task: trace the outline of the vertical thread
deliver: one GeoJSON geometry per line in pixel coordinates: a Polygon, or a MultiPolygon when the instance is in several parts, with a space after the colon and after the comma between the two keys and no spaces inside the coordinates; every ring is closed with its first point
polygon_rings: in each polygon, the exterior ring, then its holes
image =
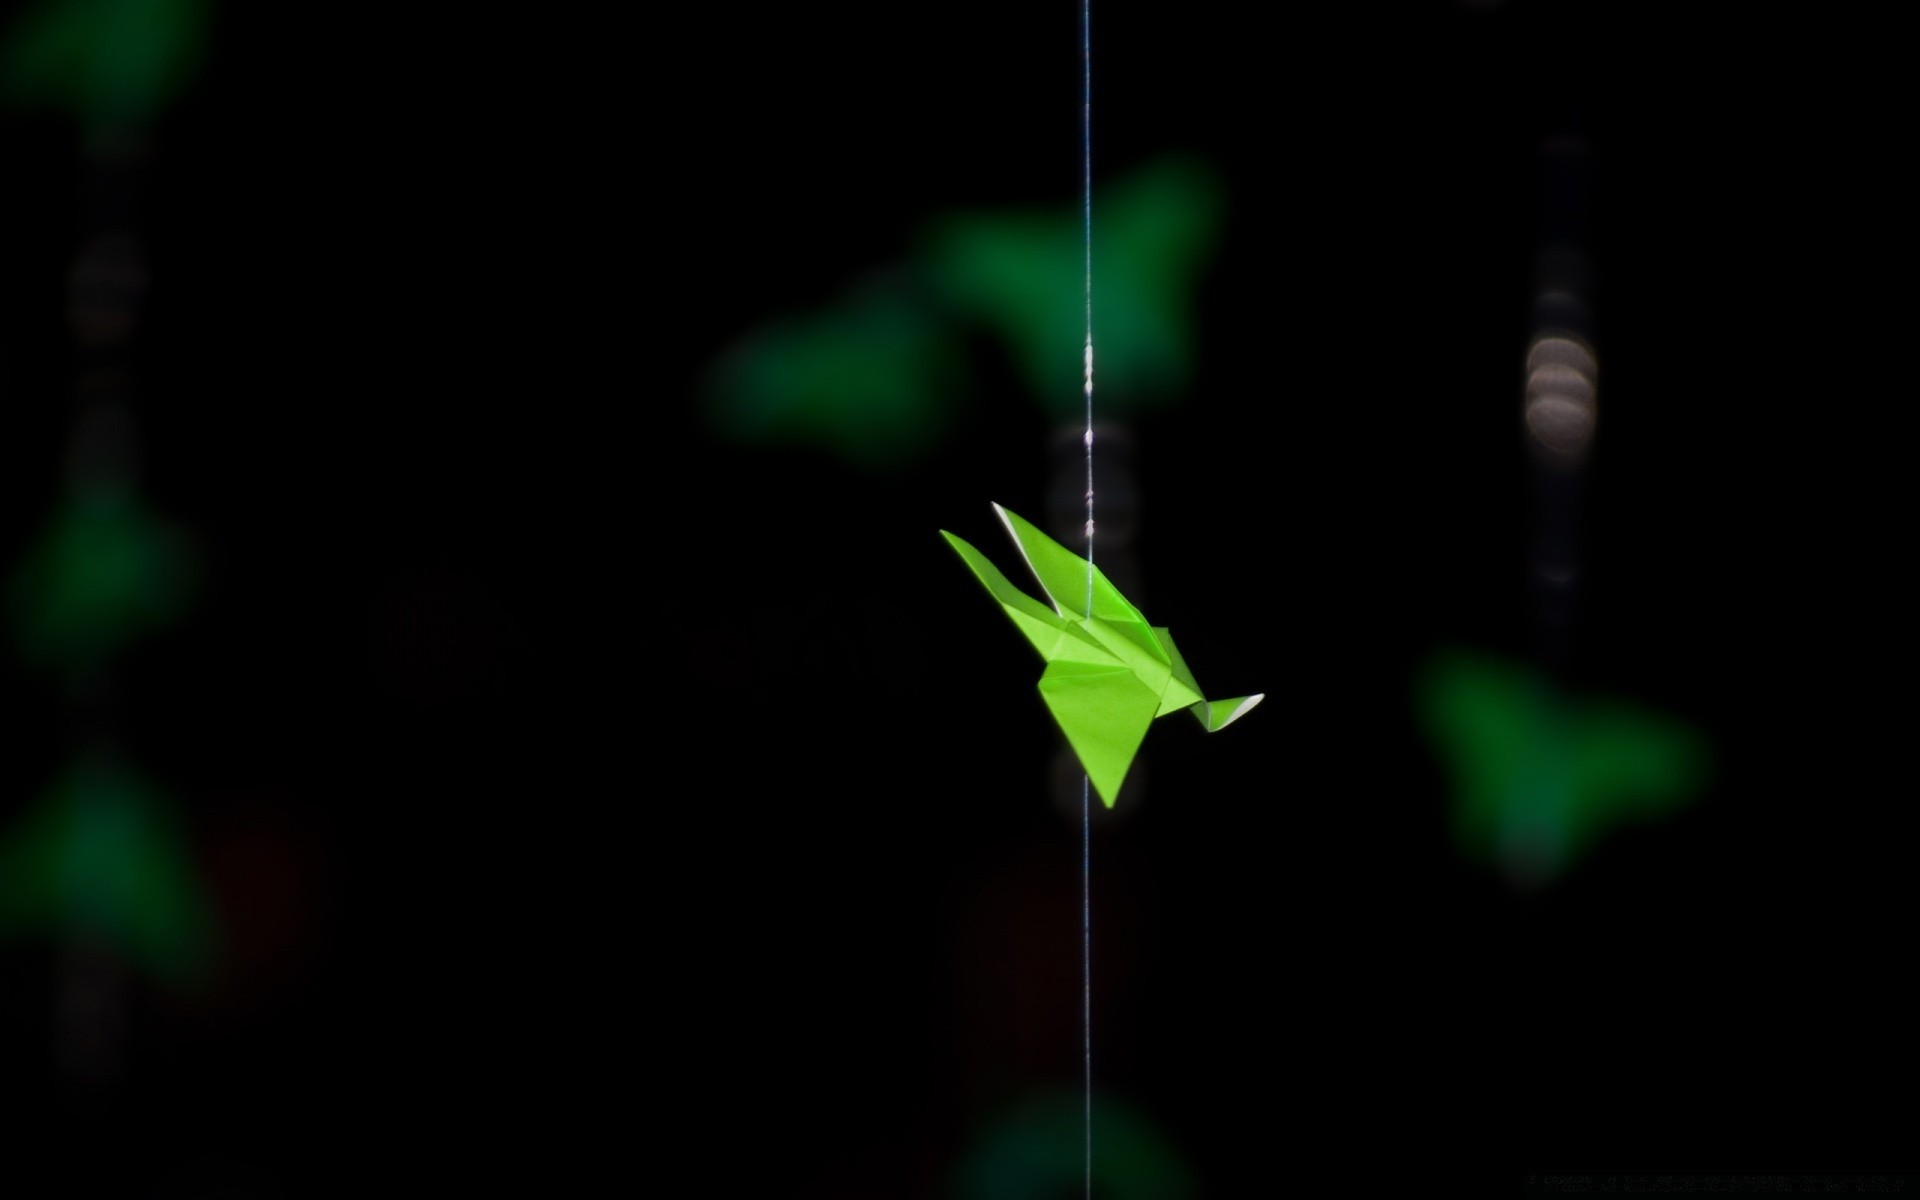
{"type": "Polygon", "coordinates": [[[1092,253],[1091,114],[1090,0],[1082,0],[1082,42],[1083,98],[1082,126],[1084,295],[1085,329],[1083,356],[1083,385],[1085,416],[1084,446],[1086,463],[1085,496],[1086,518],[1084,536],[1088,567],[1086,612],[1091,617],[1094,573],[1094,535],[1093,414],[1094,368],[1092,253]]]}
{"type": "MultiPolygon", "coordinates": [[[[1090,0],[1082,0],[1081,22],[1083,105],[1082,111],[1083,223],[1085,331],[1083,359],[1083,387],[1085,411],[1085,548],[1087,563],[1086,615],[1093,616],[1094,569],[1093,381],[1094,364],[1092,268],[1091,100],[1090,0]]],[[[1084,1150],[1087,1200],[1092,1200],[1093,1184],[1092,1132],[1091,941],[1091,826],[1090,777],[1083,775],[1082,818],[1082,895],[1084,1150]]]]}
{"type": "Polygon", "coordinates": [[[1092,1158],[1091,1004],[1090,807],[1090,780],[1083,774],[1082,816],[1083,820],[1082,871],[1083,1029],[1084,1115],[1086,1182],[1086,1196],[1091,1200],[1093,1175],[1092,1158]]]}

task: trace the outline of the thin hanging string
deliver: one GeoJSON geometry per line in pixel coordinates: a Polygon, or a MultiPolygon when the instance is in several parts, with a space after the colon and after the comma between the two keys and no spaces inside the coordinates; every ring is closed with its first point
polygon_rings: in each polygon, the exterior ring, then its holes
{"type": "MultiPolygon", "coordinates": [[[[1084,536],[1087,562],[1086,614],[1092,617],[1094,584],[1093,367],[1091,124],[1091,79],[1090,0],[1082,0],[1081,11],[1083,98],[1082,131],[1085,336],[1083,357],[1085,418],[1084,442],[1086,471],[1084,536]]],[[[1082,817],[1082,897],[1084,1145],[1087,1200],[1092,1200],[1093,1184],[1092,1132],[1091,943],[1091,829],[1090,778],[1083,774],[1082,817]]]]}
{"type": "Polygon", "coordinates": [[[1091,958],[1090,905],[1090,780],[1083,775],[1082,820],[1083,844],[1082,848],[1083,1022],[1083,1056],[1085,1108],[1084,1115],[1086,1179],[1086,1195],[1091,1200],[1093,1175],[1092,1162],[1092,1083],[1091,1060],[1091,958]]]}

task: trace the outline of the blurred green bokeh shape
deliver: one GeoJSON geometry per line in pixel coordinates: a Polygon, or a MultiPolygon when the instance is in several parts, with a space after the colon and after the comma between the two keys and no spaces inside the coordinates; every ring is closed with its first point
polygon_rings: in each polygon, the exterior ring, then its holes
{"type": "Polygon", "coordinates": [[[73,489],[29,550],[11,582],[10,603],[16,641],[22,658],[32,665],[56,671],[77,687],[135,639],[172,621],[185,609],[192,590],[191,557],[183,535],[149,511],[130,487],[116,482],[91,482],[73,489]]]}
{"type": "MultiPolygon", "coordinates": [[[[1190,382],[1195,357],[1195,288],[1219,238],[1225,206],[1224,187],[1212,170],[1197,160],[1176,157],[1157,161],[1097,192],[1093,210],[1093,315],[1095,330],[1097,403],[1108,413],[1123,413],[1176,397],[1190,382]]],[[[957,310],[992,329],[1007,342],[1035,397],[1052,416],[1065,420],[1082,412],[1080,347],[1084,344],[1086,249],[1081,212],[1075,211],[955,215],[934,224],[923,259],[941,297],[957,310]]]]}
{"type": "Polygon", "coordinates": [[[746,441],[800,443],[822,448],[870,470],[895,466],[931,447],[950,417],[965,364],[953,338],[902,283],[888,280],[857,290],[830,308],[773,322],[739,342],[720,360],[709,382],[709,416],[721,431],[746,441]]]}
{"type": "Polygon", "coordinates": [[[1453,783],[1454,831],[1464,853],[1502,866],[1520,883],[1546,883],[1563,874],[1615,826],[1665,816],[1684,806],[1704,784],[1711,758],[1704,738],[1677,721],[1615,700],[1578,701],[1560,696],[1548,681],[1531,670],[1460,650],[1437,653],[1424,670],[1417,693],[1425,727],[1453,783]]]}
{"type": "MultiPolygon", "coordinates": [[[[957,1200],[1047,1200],[1080,1193],[1086,1181],[1086,1118],[1084,1096],[1057,1093],[1033,1098],[1007,1111],[981,1134],[958,1166],[953,1193],[957,1200]]],[[[1093,1104],[1093,1193],[1108,1200],[1185,1200],[1198,1192],[1192,1171],[1162,1132],[1142,1112],[1100,1096],[1093,1104]]]]}
{"type": "Polygon", "coordinates": [[[166,800],[141,778],[99,756],[83,756],[0,840],[0,939],[85,937],[107,944],[160,983],[182,989],[205,980],[212,962],[215,936],[211,907],[192,865],[188,844],[166,800]]]}
{"type": "Polygon", "coordinates": [[[0,48],[0,88],[10,103],[28,106],[51,106],[71,113],[89,134],[126,133],[146,126],[192,80],[204,54],[212,0],[42,0],[25,9],[5,32],[0,48]]]}

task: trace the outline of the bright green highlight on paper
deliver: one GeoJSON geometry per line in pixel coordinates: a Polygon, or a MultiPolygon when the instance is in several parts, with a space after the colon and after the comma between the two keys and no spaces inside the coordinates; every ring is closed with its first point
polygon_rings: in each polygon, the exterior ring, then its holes
{"type": "Polygon", "coordinates": [[[1048,663],[1039,683],[1041,694],[1104,803],[1111,808],[1151,721],[1181,708],[1189,710],[1210,733],[1221,729],[1253,708],[1264,694],[1214,701],[1206,700],[1164,627],[1153,627],[1095,567],[998,503],[994,508],[1052,604],[1051,610],[1017,589],[990,561],[965,540],[943,530],[942,534],[1048,663]]]}

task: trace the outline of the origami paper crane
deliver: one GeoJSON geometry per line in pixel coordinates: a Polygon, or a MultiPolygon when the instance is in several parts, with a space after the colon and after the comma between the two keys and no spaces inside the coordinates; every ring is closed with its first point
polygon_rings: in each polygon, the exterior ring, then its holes
{"type": "Polygon", "coordinates": [[[1151,720],[1185,707],[1210,732],[1222,729],[1263,700],[1263,694],[1213,701],[1205,699],[1165,627],[1153,627],[1096,568],[997,503],[994,507],[1054,608],[1050,609],[1019,590],[972,545],[943,529],[942,534],[1048,663],[1038,688],[1106,806],[1111,808],[1151,720]]]}

